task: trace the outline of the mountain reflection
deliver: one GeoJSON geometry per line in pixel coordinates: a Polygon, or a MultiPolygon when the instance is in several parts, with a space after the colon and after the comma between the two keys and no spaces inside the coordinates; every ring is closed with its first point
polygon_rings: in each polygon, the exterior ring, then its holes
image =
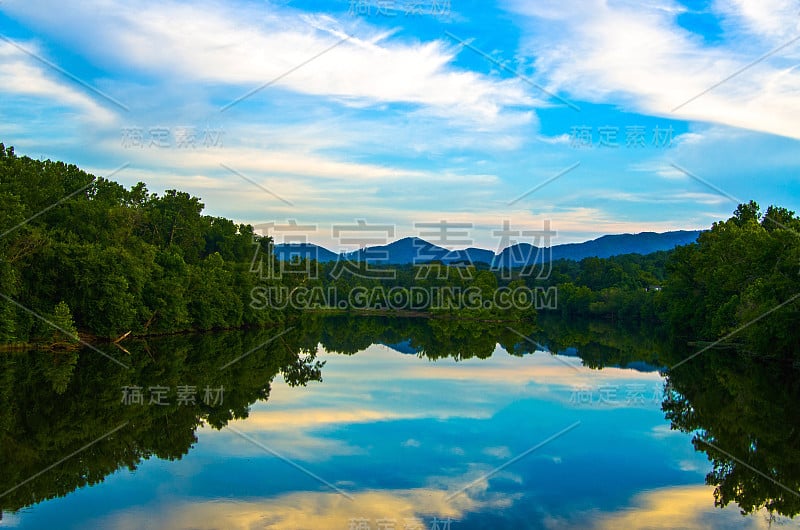
{"type": "MultiPolygon", "coordinates": [[[[647,371],[676,362],[691,353],[646,329],[625,329],[599,322],[568,322],[562,319],[524,325],[462,320],[374,317],[312,316],[287,329],[169,336],[145,341],[125,341],[126,354],[109,344],[100,347],[131,366],[126,370],[92,350],[54,354],[41,352],[9,353],[0,357],[0,509],[11,512],[98,482],[120,468],[134,469],[151,456],[169,460],[182,459],[197,441],[196,430],[204,424],[219,430],[232,420],[248,417],[251,404],[269,399],[272,380],[280,374],[291,387],[322,380],[324,363],[315,358],[320,344],[325,351],[351,355],[377,344],[429,360],[491,358],[498,344],[512,355],[520,356],[545,351],[580,357],[582,365],[596,369],[613,365],[647,371]]],[[[745,514],[765,508],[776,514],[795,516],[800,510],[800,414],[796,407],[800,391],[797,367],[752,354],[711,350],[666,374],[667,388],[662,407],[673,429],[694,433],[694,448],[707,454],[714,468],[705,481],[715,487],[716,506],[737,503],[745,514]]]]}

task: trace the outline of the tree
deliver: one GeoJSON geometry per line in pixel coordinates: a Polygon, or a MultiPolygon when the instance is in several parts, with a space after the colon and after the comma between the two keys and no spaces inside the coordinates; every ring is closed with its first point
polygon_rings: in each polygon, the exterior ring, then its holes
{"type": "Polygon", "coordinates": [[[55,343],[63,343],[69,345],[75,345],[78,341],[78,335],[71,312],[68,305],[62,300],[54,307],[52,323],[56,326],[51,340],[55,343]]]}
{"type": "Polygon", "coordinates": [[[746,204],[739,204],[734,212],[734,217],[732,218],[737,225],[741,227],[750,222],[758,222],[760,214],[760,207],[755,201],[751,200],[746,204]]]}
{"type": "Polygon", "coordinates": [[[758,221],[759,206],[753,201],[739,205],[729,221],[715,223],[710,231],[702,233],[697,243],[676,249],[668,264],[668,279],[664,292],[668,318],[674,333],[692,340],[714,341],[727,337],[731,342],[758,349],[768,348],[789,358],[798,356],[797,346],[800,342],[800,331],[792,323],[800,319],[800,303],[790,297],[800,292],[798,268],[800,261],[800,235],[793,228],[799,222],[793,213],[783,208],[769,206],[767,216],[758,221]],[[770,213],[779,219],[780,226],[767,217],[770,213]]]}

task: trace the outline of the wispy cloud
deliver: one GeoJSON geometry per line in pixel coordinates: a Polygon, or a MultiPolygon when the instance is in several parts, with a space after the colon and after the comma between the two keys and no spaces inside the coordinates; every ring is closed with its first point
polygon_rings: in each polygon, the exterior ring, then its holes
{"type": "Polygon", "coordinates": [[[276,78],[347,35],[353,35],[351,39],[282,79],[275,87],[299,93],[373,103],[396,102],[416,104],[483,121],[497,119],[506,106],[532,105],[536,102],[518,79],[496,79],[454,66],[456,49],[443,39],[424,42],[392,38],[392,33],[372,27],[355,19],[343,20],[319,16],[298,16],[297,12],[278,10],[266,3],[226,5],[208,1],[190,6],[174,2],[151,2],[136,7],[110,0],[100,5],[64,8],[38,2],[8,2],[7,10],[37,25],[70,27],[58,31],[77,37],[75,41],[85,54],[104,57],[143,75],[154,75],[228,86],[231,101],[243,86],[252,88],[276,78]],[[105,42],[101,50],[97,50],[96,42],[105,42]]]}
{"type": "Polygon", "coordinates": [[[73,110],[73,115],[93,123],[107,125],[115,121],[115,113],[107,109],[97,101],[97,94],[91,94],[54,68],[48,68],[49,61],[44,58],[45,54],[34,42],[19,42],[4,38],[0,43],[0,93],[4,93],[7,98],[27,98],[28,105],[32,97],[41,104],[65,106],[73,110]],[[42,58],[37,63],[36,56],[42,58]]]}
{"type": "Polygon", "coordinates": [[[800,51],[800,43],[785,49],[716,87],[673,113],[671,109],[717,84],[775,47],[777,34],[788,40],[800,36],[797,13],[790,17],[792,0],[759,3],[741,0],[724,9],[729,21],[723,43],[712,46],[706,45],[701,35],[692,34],[677,23],[677,16],[684,8],[675,2],[666,1],[651,5],[628,1],[614,2],[545,0],[541,2],[509,0],[509,8],[525,17],[529,37],[523,47],[535,60],[536,69],[548,79],[553,89],[561,90],[577,98],[598,102],[613,102],[632,110],[664,116],[724,124],[800,139],[800,109],[797,92],[800,82],[800,73],[794,67],[800,51]]]}

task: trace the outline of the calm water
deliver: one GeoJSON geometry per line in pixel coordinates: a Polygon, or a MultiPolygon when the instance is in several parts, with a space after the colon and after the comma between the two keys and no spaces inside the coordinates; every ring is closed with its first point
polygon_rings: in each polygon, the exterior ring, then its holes
{"type": "MultiPolygon", "coordinates": [[[[614,528],[767,528],[766,509],[743,517],[736,502],[715,508],[715,487],[705,477],[715,469],[705,445],[691,441],[697,433],[713,435],[720,452],[754,451],[747,402],[736,411],[722,393],[727,380],[704,364],[671,376],[669,387],[656,366],[663,355],[656,339],[597,325],[572,326],[562,322],[544,329],[404,320],[330,318],[272,330],[169,338],[124,344],[129,354],[108,345],[100,349],[121,360],[125,368],[90,350],[56,356],[40,353],[6,355],[0,364],[1,404],[0,526],[12,528],[359,529],[614,528]],[[741,417],[741,423],[721,423],[725,417],[741,417]]],[[[797,435],[782,438],[780,423],[796,421],[796,387],[776,389],[768,374],[748,374],[752,393],[765,384],[785,399],[788,418],[770,417],[775,444],[764,435],[762,455],[739,455],[755,468],[767,461],[791,462],[786,469],[763,469],[780,477],[782,484],[797,484],[797,435]]],[[[779,500],[776,527],[798,527],[797,522],[780,516],[780,506],[794,506],[800,495],[741,466],[734,466],[724,484],[744,483],[748,494],[779,500]]],[[[718,463],[737,464],[714,451],[718,463]]]]}

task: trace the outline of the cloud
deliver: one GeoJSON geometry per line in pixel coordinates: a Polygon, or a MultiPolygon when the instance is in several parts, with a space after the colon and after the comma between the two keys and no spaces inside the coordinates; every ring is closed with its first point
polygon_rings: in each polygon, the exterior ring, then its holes
{"type": "MultiPolygon", "coordinates": [[[[666,193],[661,192],[641,193],[633,193],[617,191],[611,191],[598,193],[594,196],[611,200],[639,203],[677,203],[684,204],[688,202],[710,205],[729,204],[730,200],[716,193],[696,193],[688,192],[666,193]]],[[[663,169],[665,178],[679,178],[668,171],[672,167],[663,169]]],[[[684,178],[688,178],[684,173],[680,173],[684,178]]]]}
{"type": "Polygon", "coordinates": [[[498,446],[496,447],[488,447],[483,450],[483,453],[498,459],[505,460],[512,456],[510,449],[506,446],[498,446]]]}
{"type": "Polygon", "coordinates": [[[769,518],[756,515],[744,518],[740,515],[737,507],[729,506],[721,510],[715,507],[713,501],[713,488],[706,486],[680,486],[649,491],[638,495],[634,500],[634,506],[609,514],[595,514],[591,517],[597,522],[592,526],[598,530],[623,528],[634,530],[647,530],[681,528],[685,529],[744,528],[752,529],[769,528],[769,518]]]}
{"type": "Polygon", "coordinates": [[[131,69],[142,75],[167,77],[182,83],[228,86],[228,105],[267,84],[297,93],[374,104],[389,102],[413,104],[431,108],[444,115],[468,117],[474,122],[496,121],[504,117],[503,110],[511,106],[532,106],[538,104],[520,79],[497,79],[453,66],[459,48],[444,40],[421,41],[396,39],[391,32],[369,26],[360,19],[338,21],[328,16],[309,14],[298,16],[298,12],[260,3],[223,4],[207,1],[191,5],[174,2],[149,2],[135,6],[109,0],[86,7],[50,5],[40,1],[10,2],[3,7],[14,15],[68,38],[95,60],[131,69]],[[99,50],[96,42],[105,43],[99,50]]]}
{"type": "Polygon", "coordinates": [[[394,519],[397,525],[411,524],[427,527],[435,515],[440,520],[448,518],[455,520],[462,519],[466,513],[488,509],[499,509],[508,505],[508,501],[497,495],[486,495],[487,500],[476,500],[465,493],[449,499],[447,491],[419,488],[421,489],[370,491],[352,494],[352,500],[334,493],[303,492],[286,494],[275,497],[233,501],[221,500],[191,503],[177,500],[164,505],[130,508],[102,518],[99,527],[121,530],[148,528],[167,528],[200,530],[226,528],[234,530],[300,528],[312,528],[322,530],[338,530],[350,527],[352,521],[364,520],[370,525],[376,525],[378,520],[394,519]]]}
{"type": "Polygon", "coordinates": [[[0,43],[0,92],[10,96],[36,98],[42,105],[46,103],[71,108],[78,111],[78,117],[93,123],[106,125],[114,122],[115,114],[99,104],[96,99],[99,95],[93,94],[94,98],[75,88],[75,84],[62,81],[67,78],[56,69],[45,66],[41,61],[48,61],[44,56],[44,52],[34,42],[24,42],[10,41],[3,39],[0,43]],[[39,62],[33,56],[43,58],[39,62]]]}
{"type": "Polygon", "coordinates": [[[412,414],[365,409],[351,409],[343,410],[336,408],[304,408],[300,410],[281,410],[255,411],[244,421],[232,423],[237,429],[246,432],[250,431],[257,432],[295,431],[313,429],[334,425],[348,425],[381,421],[398,420],[425,417],[423,413],[412,414]]]}
{"type": "Polygon", "coordinates": [[[662,178],[666,186],[659,184],[658,193],[641,195],[633,194],[632,198],[643,199],[653,195],[662,196],[665,203],[684,203],[716,206],[713,212],[708,212],[713,220],[728,218],[738,203],[753,199],[765,206],[769,204],[780,204],[794,209],[797,199],[794,189],[798,181],[797,172],[797,140],[718,125],[694,126],[695,131],[681,136],[685,139],[667,152],[659,153],[650,159],[629,165],[632,171],[654,174],[662,178]],[[697,178],[690,177],[687,172],[697,178]]]}
{"type": "Polygon", "coordinates": [[[771,40],[776,43],[781,43],[800,35],[800,6],[796,0],[731,0],[727,2],[715,2],[714,7],[725,19],[725,24],[734,31],[739,27],[766,40],[771,40]]]}
{"type": "MultiPolygon", "coordinates": [[[[235,424],[235,428],[243,432],[251,431],[247,435],[284,457],[309,463],[324,461],[334,457],[361,455],[366,454],[363,449],[347,442],[329,437],[313,435],[308,431],[299,430],[293,431],[288,429],[280,430],[263,429],[269,436],[263,436],[258,432],[248,429],[239,429],[247,423],[235,424]]],[[[260,457],[266,454],[263,448],[239,436],[231,431],[224,430],[214,436],[206,436],[204,443],[208,450],[234,458],[249,458],[260,457]]]]}
{"type": "MultiPolygon", "coordinates": [[[[678,25],[677,17],[688,10],[672,0],[640,3],[629,0],[506,1],[524,28],[517,62],[534,66],[537,82],[569,98],[609,104],[584,112],[614,119],[620,109],[675,118],[697,119],[725,125],[693,125],[662,152],[565,152],[570,138],[556,126],[544,137],[538,120],[581,116],[570,109],[546,109],[540,91],[511,76],[482,73],[487,63],[472,51],[411,21],[371,19],[302,11],[291,3],[238,2],[229,4],[210,0],[191,6],[175,1],[151,1],[132,7],[117,0],[103,0],[90,7],[53,5],[43,0],[5,0],[3,12],[31,34],[43,35],[65,65],[80,59],[83,70],[103,72],[102,88],[133,110],[115,114],[89,92],[6,46],[0,46],[0,90],[13,96],[5,141],[24,146],[30,155],[65,159],[100,174],[127,161],[132,166],[115,178],[128,185],[143,179],[155,191],[176,187],[204,198],[209,213],[251,223],[296,219],[319,225],[316,242],[335,247],[328,227],[358,219],[397,225],[397,237],[416,235],[413,223],[440,219],[474,223],[474,245],[495,249],[499,242],[491,235],[504,219],[535,229],[547,218],[559,233],[556,243],[577,242],[607,234],[706,227],[710,216],[733,209],[711,190],[669,165],[673,161],[745,200],[756,195],[733,184],[746,173],[763,173],[765,194],[788,188],[771,185],[794,169],[798,118],[798,73],[790,59],[799,53],[790,46],[673,114],[668,110],[776,46],[779,26],[791,34],[786,1],[713,3],[710,8],[723,30],[723,39],[712,44],[678,25]],[[222,149],[124,149],[120,143],[121,127],[207,126],[225,129],[222,149]],[[575,162],[581,156],[582,168],[509,207],[508,202],[575,162]],[[222,162],[293,205],[288,205],[220,166],[222,162]],[[219,109],[274,79],[274,83],[221,113],[219,109]],[[71,118],[83,115],[89,126],[71,118]],[[662,201],[668,208],[647,208],[662,201]]],[[[515,45],[516,31],[497,46],[515,45]]],[[[33,40],[24,44],[42,54],[33,40]]],[[[341,12],[346,3],[325,9],[341,12]]]]}
{"type": "Polygon", "coordinates": [[[669,425],[663,424],[659,424],[651,429],[650,435],[657,439],[661,439],[665,438],[669,436],[682,436],[682,433],[680,431],[672,429],[669,425]]]}
{"type": "Polygon", "coordinates": [[[788,11],[791,0],[763,2],[739,0],[726,10],[729,20],[740,22],[728,24],[724,41],[721,45],[707,46],[701,36],[678,26],[677,16],[684,8],[675,2],[665,1],[652,5],[623,0],[618,2],[545,0],[538,2],[510,0],[507,6],[522,17],[528,33],[522,48],[534,59],[537,74],[548,80],[550,89],[587,101],[618,104],[635,111],[667,117],[723,124],[800,139],[800,106],[798,96],[800,74],[795,67],[800,41],[760,63],[755,61],[775,47],[774,34],[798,37],[797,14],[787,19],[781,14],[788,11]],[[774,11],[771,4],[780,4],[781,8],[774,11]],[[740,70],[740,75],[724,80],[740,70]]]}

